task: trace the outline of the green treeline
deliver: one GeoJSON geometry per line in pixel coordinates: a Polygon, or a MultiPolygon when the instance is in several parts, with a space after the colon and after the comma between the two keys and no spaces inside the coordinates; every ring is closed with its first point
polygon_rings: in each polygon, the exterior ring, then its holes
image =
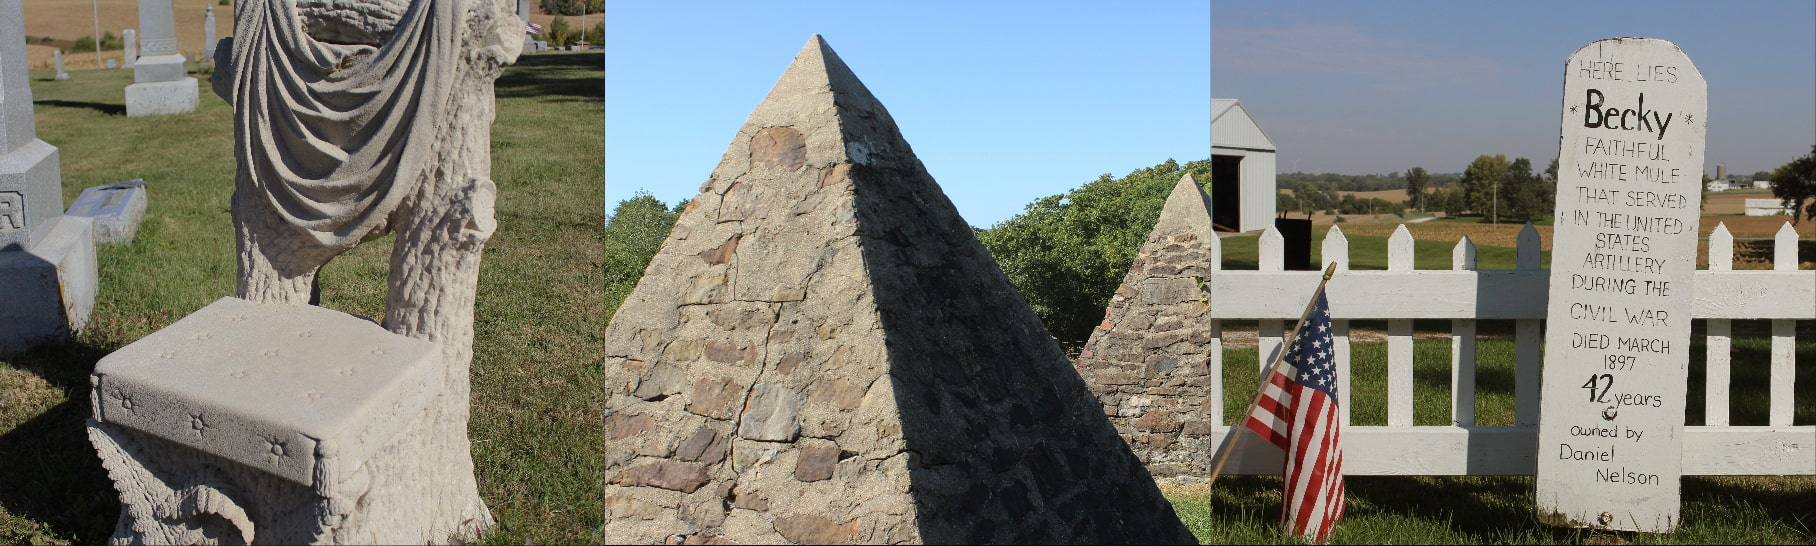
{"type": "MultiPolygon", "coordinates": [[[[1152,167],[1138,169],[1118,179],[1108,174],[1065,193],[1043,197],[1027,205],[1024,212],[987,229],[973,228],[979,239],[1054,336],[1070,347],[1084,343],[1158,217],[1170,190],[1188,172],[1208,188],[1210,160],[1197,160],[1182,165],[1171,159],[1152,167]]],[[[664,242],[686,201],[669,206],[641,191],[618,204],[606,220],[604,273],[607,317],[611,316],[644,274],[650,260],[664,242]]]]}
{"type": "MultiPolygon", "coordinates": [[[[1284,173],[1276,175],[1276,181],[1279,188],[1288,189],[1297,187],[1301,184],[1309,184],[1315,187],[1333,191],[1354,191],[1359,192],[1403,189],[1407,183],[1406,176],[1399,172],[1395,172],[1385,175],[1376,174],[1356,175],[1348,175],[1332,173],[1284,173]]],[[[1427,187],[1433,188],[1447,186],[1458,182],[1462,177],[1462,173],[1446,173],[1444,174],[1428,174],[1430,181],[1427,187]]]]}
{"type": "MultiPolygon", "coordinates": [[[[110,31],[104,31],[100,44],[101,50],[106,51],[120,50],[124,48],[123,39],[110,31]]],[[[96,43],[92,36],[83,36],[76,39],[67,51],[72,53],[79,52],[90,52],[95,51],[96,43]]]]}
{"type": "Polygon", "coordinates": [[[1385,175],[1343,175],[1330,173],[1314,174],[1295,173],[1277,176],[1277,187],[1285,191],[1277,197],[1276,209],[1283,217],[1299,213],[1322,212],[1329,214],[1385,214],[1404,215],[1407,210],[1440,211],[1449,216],[1479,216],[1490,222],[1542,222],[1550,217],[1555,207],[1555,188],[1558,167],[1555,158],[1546,170],[1534,173],[1532,162],[1525,158],[1507,159],[1504,154],[1478,156],[1461,174],[1429,174],[1421,166],[1385,175]],[[1406,199],[1393,201],[1377,198],[1362,198],[1338,192],[1382,191],[1405,189],[1406,199]]]}
{"type": "Polygon", "coordinates": [[[539,5],[542,13],[552,15],[580,15],[584,13],[595,14],[603,12],[604,0],[540,0],[539,5]]]}

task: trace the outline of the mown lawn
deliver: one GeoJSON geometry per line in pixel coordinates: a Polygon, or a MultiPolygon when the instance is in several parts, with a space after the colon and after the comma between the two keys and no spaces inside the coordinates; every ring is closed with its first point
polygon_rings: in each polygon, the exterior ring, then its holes
{"type": "MultiPolygon", "coordinates": [[[[486,248],[479,280],[470,432],[480,491],[500,524],[483,541],[495,544],[595,542],[605,511],[602,497],[601,352],[604,298],[600,284],[603,244],[601,239],[603,115],[602,57],[598,52],[525,55],[497,84],[498,116],[493,132],[493,177],[498,186],[498,230],[486,248]]],[[[235,170],[230,106],[209,92],[205,74],[199,111],[181,116],[126,119],[123,88],[133,80],[131,70],[72,71],[69,81],[52,81],[48,72],[31,73],[39,137],[60,149],[65,205],[85,187],[141,177],[146,180],[150,210],[131,245],[98,247],[100,293],[87,329],[71,344],[40,349],[0,363],[0,544],[102,543],[110,535],[119,512],[118,501],[82,429],[89,414],[88,375],[99,358],[234,291],[234,244],[228,208],[235,170]]],[[[381,316],[392,236],[363,245],[329,264],[322,273],[323,306],[366,317],[381,316]]]]}

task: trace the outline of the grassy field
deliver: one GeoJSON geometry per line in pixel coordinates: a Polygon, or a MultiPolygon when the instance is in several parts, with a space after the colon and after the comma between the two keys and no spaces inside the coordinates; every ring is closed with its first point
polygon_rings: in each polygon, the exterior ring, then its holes
{"type": "MultiPolygon", "coordinates": [[[[1682,525],[1674,534],[1597,533],[1552,528],[1537,523],[1533,516],[1533,478],[1520,476],[1400,477],[1370,476],[1346,478],[1347,514],[1332,536],[1331,543],[1644,543],[1809,544],[1816,540],[1816,477],[1684,477],[1682,525]]],[[[1218,479],[1214,487],[1173,487],[1166,490],[1182,520],[1206,543],[1295,543],[1274,530],[1281,504],[1281,479],[1276,476],[1233,476],[1218,479]]],[[[1770,350],[1765,321],[1736,321],[1730,421],[1736,425],[1765,425],[1769,389],[1768,362],[1770,350]]],[[[1486,339],[1478,342],[1477,418],[1480,425],[1513,425],[1513,342],[1509,339],[1486,339]]],[[[1414,351],[1414,424],[1443,425],[1449,422],[1450,376],[1447,340],[1416,341],[1414,351]]],[[[1352,347],[1352,418],[1355,425],[1386,424],[1386,344],[1365,344],[1352,347]]],[[[1816,342],[1798,344],[1796,425],[1816,425],[1816,397],[1807,386],[1816,384],[1816,342]]],[[[1686,419],[1689,425],[1703,424],[1703,347],[1699,336],[1692,343],[1686,419]]],[[[1257,383],[1256,350],[1226,350],[1224,367],[1225,385],[1253,385],[1257,383]]],[[[1246,408],[1248,394],[1234,387],[1223,402],[1226,416],[1238,415],[1246,408]]],[[[1482,321],[1484,331],[1512,330],[1507,321],[1482,321]]]]}
{"type": "MultiPolygon", "coordinates": [[[[597,542],[595,531],[603,522],[602,464],[597,455],[603,440],[600,334],[603,324],[601,210],[603,94],[601,53],[526,55],[497,82],[498,120],[493,133],[493,177],[498,186],[498,230],[486,248],[478,289],[471,433],[481,495],[500,524],[483,541],[494,544],[597,542]]],[[[0,544],[102,543],[110,534],[120,510],[114,492],[85,437],[83,421],[89,416],[87,376],[98,359],[234,291],[234,245],[228,205],[234,178],[230,106],[207,91],[205,80],[199,111],[183,116],[126,119],[123,88],[132,81],[131,71],[77,70],[68,81],[51,81],[49,72],[31,73],[39,137],[60,149],[65,204],[85,187],[134,178],[146,179],[150,208],[132,244],[98,247],[100,292],[87,330],[69,345],[43,348],[0,363],[0,544]]],[[[322,274],[323,306],[367,317],[381,316],[391,236],[358,247],[330,264],[322,274]]]]}

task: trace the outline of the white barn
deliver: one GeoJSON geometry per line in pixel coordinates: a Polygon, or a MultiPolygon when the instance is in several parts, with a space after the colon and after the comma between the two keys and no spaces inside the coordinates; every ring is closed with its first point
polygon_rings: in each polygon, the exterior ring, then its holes
{"type": "Polygon", "coordinates": [[[1213,223],[1220,229],[1229,229],[1246,232],[1263,230],[1272,225],[1276,211],[1276,148],[1273,142],[1236,99],[1212,99],[1212,184],[1211,191],[1213,223]]]}

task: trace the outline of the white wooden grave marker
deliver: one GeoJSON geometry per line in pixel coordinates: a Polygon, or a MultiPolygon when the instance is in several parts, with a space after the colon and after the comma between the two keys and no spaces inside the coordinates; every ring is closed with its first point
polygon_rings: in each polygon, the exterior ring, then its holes
{"type": "Polygon", "coordinates": [[[1685,53],[1667,40],[1617,37],[1594,42],[1576,51],[1567,61],[1563,103],[1559,178],[1545,342],[1535,499],[1538,518],[1547,524],[1649,532],[1671,532],[1680,520],[1680,485],[1691,312],[1707,107],[1707,84],[1685,53]]]}

